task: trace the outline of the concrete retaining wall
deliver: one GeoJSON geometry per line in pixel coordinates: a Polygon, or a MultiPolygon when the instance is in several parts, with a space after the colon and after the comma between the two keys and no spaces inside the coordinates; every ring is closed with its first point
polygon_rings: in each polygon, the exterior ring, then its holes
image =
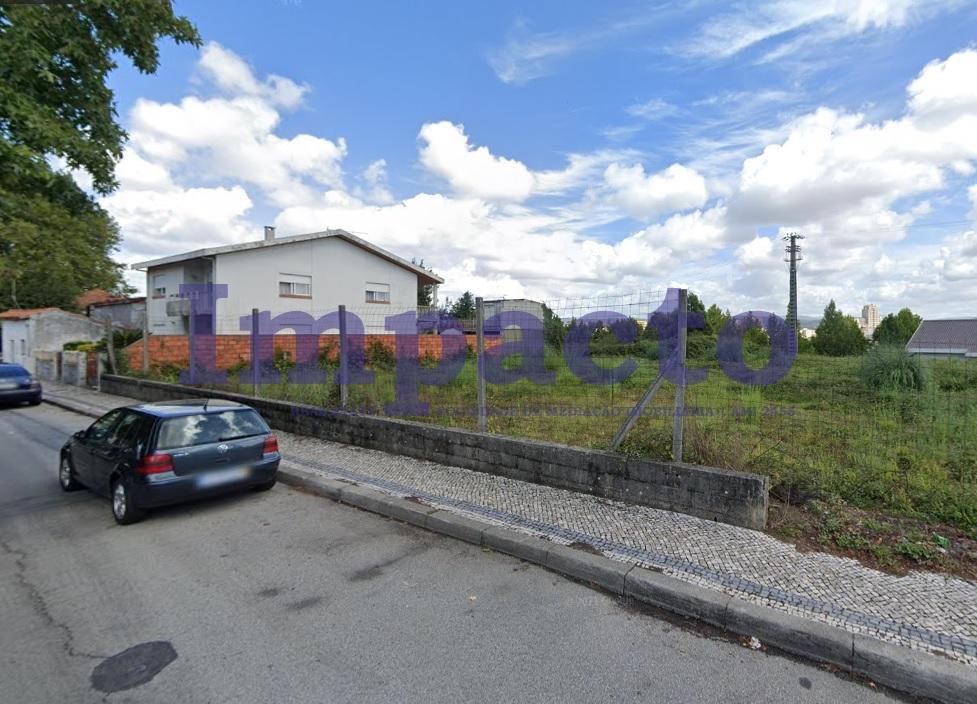
{"type": "Polygon", "coordinates": [[[151,401],[203,396],[233,400],[252,405],[277,429],[363,447],[381,450],[468,469],[687,514],[759,530],[766,526],[768,499],[767,477],[686,464],[635,459],[607,452],[371,416],[359,415],[304,405],[105,374],[100,384],[102,392],[151,401]]]}
{"type": "Polygon", "coordinates": [[[86,386],[88,382],[87,377],[87,363],[88,353],[79,351],[62,351],[61,378],[61,382],[69,385],[86,386]]]}
{"type": "Polygon", "coordinates": [[[34,374],[39,380],[46,381],[58,381],[60,376],[61,354],[63,353],[57,351],[35,350],[33,354],[34,362],[34,374]]]}

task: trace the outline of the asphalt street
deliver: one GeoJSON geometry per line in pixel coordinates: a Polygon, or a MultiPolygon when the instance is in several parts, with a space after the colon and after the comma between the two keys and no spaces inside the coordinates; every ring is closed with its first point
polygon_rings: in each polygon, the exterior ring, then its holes
{"type": "Polygon", "coordinates": [[[63,494],[56,481],[57,451],[67,436],[92,419],[46,406],[0,410],[0,700],[17,704],[63,702],[585,702],[727,703],[886,702],[895,698],[817,667],[689,628],[521,561],[281,486],[265,494],[250,493],[157,511],[142,523],[122,528],[113,522],[108,501],[85,492],[63,494]]]}

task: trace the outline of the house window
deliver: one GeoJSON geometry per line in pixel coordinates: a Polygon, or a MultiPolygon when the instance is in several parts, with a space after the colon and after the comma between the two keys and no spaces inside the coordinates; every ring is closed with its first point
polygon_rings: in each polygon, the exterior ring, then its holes
{"type": "Polygon", "coordinates": [[[389,284],[373,282],[366,282],[366,297],[365,299],[367,303],[390,303],[390,289],[389,284]]]}
{"type": "Polygon", "coordinates": [[[152,277],[152,297],[155,299],[166,297],[166,293],[165,280],[163,275],[157,274],[152,277]]]}
{"type": "Polygon", "coordinates": [[[303,275],[283,274],[279,274],[279,296],[286,297],[311,298],[311,277],[303,275]]]}
{"type": "Polygon", "coordinates": [[[20,348],[21,348],[20,352],[22,357],[26,357],[26,342],[23,338],[20,341],[20,348]]]}

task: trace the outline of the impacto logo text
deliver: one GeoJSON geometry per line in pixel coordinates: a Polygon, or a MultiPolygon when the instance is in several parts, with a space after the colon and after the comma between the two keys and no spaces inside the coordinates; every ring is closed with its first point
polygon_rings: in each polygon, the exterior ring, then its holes
{"type": "MultiPolygon", "coordinates": [[[[252,337],[252,358],[258,361],[240,374],[259,383],[280,383],[283,374],[274,362],[273,335],[290,330],[295,335],[295,352],[286,375],[290,384],[324,384],[332,373],[336,384],[373,384],[376,376],[366,365],[364,321],[353,312],[336,310],[318,317],[299,310],[274,315],[266,311],[240,317],[239,329],[252,337]],[[339,333],[342,356],[335,372],[320,365],[320,335],[339,333]]],[[[390,415],[428,415],[428,406],[419,400],[419,385],[449,385],[462,371],[469,353],[469,342],[458,323],[444,313],[431,318],[409,311],[385,317],[383,334],[392,336],[395,362],[395,400],[383,409],[390,415]],[[433,361],[419,355],[419,336],[438,333],[441,354],[433,361]]],[[[717,339],[717,360],[722,373],[738,383],[764,386],[777,382],[789,372],[797,353],[795,332],[781,316],[765,311],[746,311],[735,315],[723,325],[717,339]],[[766,365],[756,370],[745,363],[743,352],[744,336],[750,329],[760,327],[770,338],[770,356],[766,365]]],[[[544,321],[527,312],[505,311],[486,319],[482,329],[496,331],[519,330],[518,340],[504,334],[477,361],[478,374],[486,383],[505,385],[524,380],[541,385],[556,383],[556,373],[545,365],[544,321]]],[[[568,324],[561,351],[568,369],[582,382],[593,385],[621,384],[638,370],[637,360],[626,357],[613,368],[596,364],[591,357],[590,343],[596,330],[604,328],[621,344],[636,343],[640,331],[631,318],[618,310],[591,311],[568,324]]],[[[227,384],[228,372],[217,367],[214,323],[217,300],[229,298],[227,284],[181,284],[180,297],[190,299],[190,369],[181,372],[182,383],[227,384]]],[[[657,332],[659,374],[677,386],[704,383],[711,370],[687,367],[683,356],[680,331],[704,329],[703,314],[680,310],[681,289],[669,288],[661,305],[647,316],[646,325],[657,332]]]]}

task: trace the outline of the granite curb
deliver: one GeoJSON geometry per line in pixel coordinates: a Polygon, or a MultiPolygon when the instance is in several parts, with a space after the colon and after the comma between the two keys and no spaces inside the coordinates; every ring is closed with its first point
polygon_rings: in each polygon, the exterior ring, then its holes
{"type": "Polygon", "coordinates": [[[619,596],[685,617],[696,619],[740,636],[752,636],[766,644],[793,655],[838,667],[847,672],[912,695],[931,698],[947,704],[970,704],[977,701],[977,677],[968,668],[927,653],[906,648],[735,598],[719,591],[692,584],[649,569],[624,563],[584,549],[563,545],[377,491],[332,480],[290,465],[279,469],[280,481],[322,496],[516,557],[619,596]]]}

